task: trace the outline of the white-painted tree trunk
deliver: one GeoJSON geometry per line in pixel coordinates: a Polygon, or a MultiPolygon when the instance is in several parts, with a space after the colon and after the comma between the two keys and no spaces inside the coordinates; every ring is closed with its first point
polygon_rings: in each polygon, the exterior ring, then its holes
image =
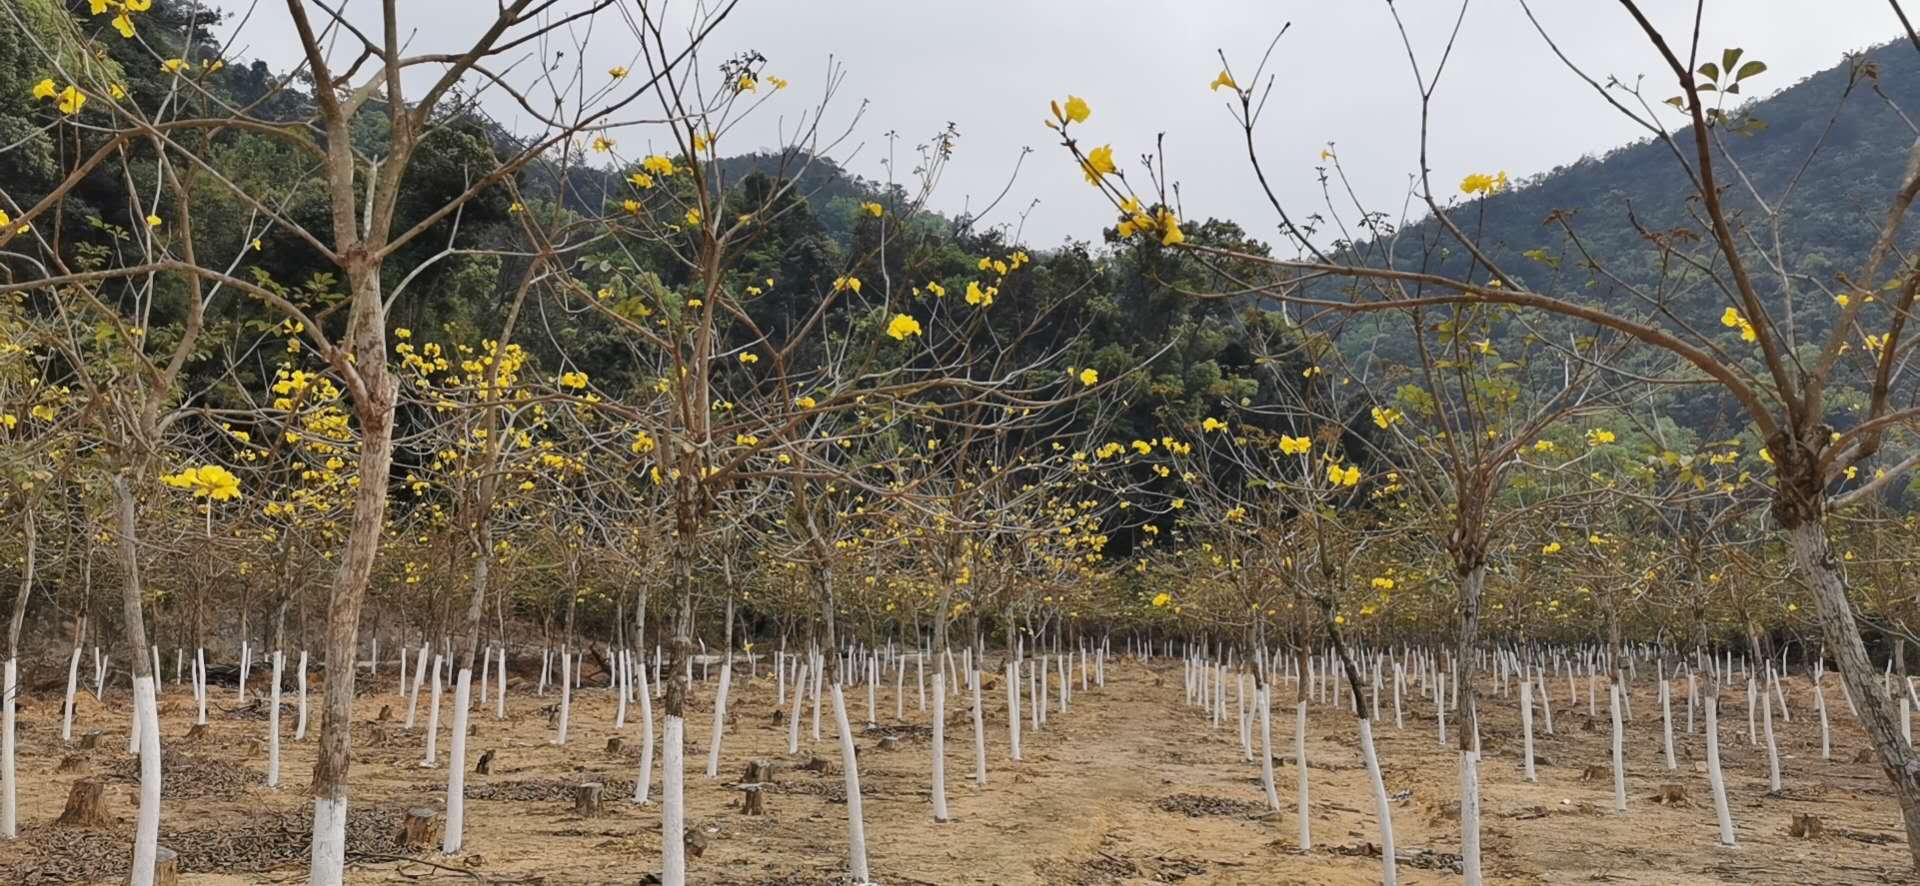
{"type": "Polygon", "coordinates": [[[1772,713],[1774,700],[1771,694],[1763,692],[1761,701],[1763,705],[1763,727],[1768,756],[1769,792],[1777,795],[1782,789],[1780,757],[1776,740],[1772,713]]]}
{"type": "Polygon", "coordinates": [[[1720,844],[1733,847],[1736,842],[1725,785],[1724,775],[1721,767],[1716,693],[1708,692],[1704,699],[1704,713],[1707,747],[1706,751],[1710,790],[1715,810],[1720,844]]]}
{"type": "Polygon", "coordinates": [[[635,784],[634,803],[644,805],[649,802],[655,743],[655,729],[652,711],[652,700],[643,660],[634,671],[639,682],[638,695],[643,723],[640,771],[635,784]]]}
{"type": "Polygon", "coordinates": [[[4,675],[0,677],[0,839],[12,840],[18,836],[17,815],[16,719],[17,711],[17,659],[9,658],[4,665],[4,675]]]}
{"type": "Polygon", "coordinates": [[[276,650],[272,656],[273,675],[269,695],[270,702],[268,748],[268,770],[266,776],[266,786],[270,788],[278,788],[280,778],[281,744],[281,682],[284,664],[283,652],[276,650]]]}
{"type": "MultiPolygon", "coordinates": [[[[1359,722],[1360,743],[1374,798],[1381,842],[1382,876],[1382,886],[1397,886],[1397,862],[1394,832],[1391,815],[1391,809],[1373,736],[1370,719],[1362,718],[1359,722]]],[[[1272,790],[1269,784],[1268,790],[1270,795],[1272,790]]],[[[1263,701],[1267,696],[1263,692],[1263,701]]]]}
{"type": "Polygon", "coordinates": [[[1308,701],[1302,700],[1296,704],[1295,762],[1298,775],[1297,786],[1297,814],[1299,821],[1299,848],[1303,853],[1311,850],[1309,775],[1306,744],[1308,701]]]}
{"type": "Polygon", "coordinates": [[[238,680],[237,703],[245,704],[246,699],[246,685],[250,670],[252,650],[248,642],[243,641],[242,645],[238,680]]]}
{"type": "Polygon", "coordinates": [[[1523,738],[1523,776],[1525,781],[1532,783],[1537,781],[1535,762],[1535,752],[1533,719],[1533,684],[1524,678],[1520,683],[1520,702],[1523,738]]]}
{"type": "Polygon", "coordinates": [[[1019,664],[1017,660],[1009,660],[1007,667],[1007,680],[1006,684],[1008,699],[1010,752],[1010,760],[1017,761],[1022,760],[1020,735],[1021,727],[1019,664]]]}
{"type": "Polygon", "coordinates": [[[140,749],[140,774],[134,833],[134,845],[129,881],[131,886],[153,886],[161,802],[161,766],[157,707],[151,676],[135,678],[133,686],[136,719],[142,722],[140,749]]]}
{"type": "Polygon", "coordinates": [[[972,706],[972,717],[975,757],[975,779],[977,787],[985,787],[987,783],[987,762],[984,732],[984,721],[981,697],[982,672],[976,669],[970,669],[968,673],[971,682],[972,706]]]}
{"type": "Polygon", "coordinates": [[[932,681],[934,702],[931,739],[932,768],[931,795],[934,821],[943,823],[949,820],[945,789],[945,704],[947,683],[941,670],[945,663],[937,658],[935,675],[932,681]]]}
{"type": "Polygon", "coordinates": [[[1261,782],[1265,799],[1270,812],[1278,812],[1281,807],[1278,797],[1272,760],[1273,754],[1271,720],[1271,683],[1260,686],[1257,692],[1259,708],[1259,720],[1261,752],[1261,782]]]}
{"type": "Polygon", "coordinates": [[[849,848],[849,870],[856,884],[867,884],[870,880],[864,823],[863,802],[860,787],[857,758],[841,688],[836,681],[831,688],[832,700],[843,764],[848,822],[849,848]]]}
{"type": "Polygon", "coordinates": [[[812,741],[816,743],[821,742],[822,703],[822,691],[824,679],[824,669],[825,659],[824,655],[815,654],[813,661],[813,670],[811,684],[811,723],[812,741]]]}
{"type": "MultiPolygon", "coordinates": [[[[77,646],[72,653],[63,707],[62,738],[63,744],[71,744],[72,730],[77,684],[78,666],[84,651],[77,646]]],[[[204,723],[204,702],[202,702],[200,722],[204,723]]]]}
{"type": "Polygon", "coordinates": [[[1814,686],[1816,707],[1820,723],[1821,733],[1821,751],[1823,760],[1831,760],[1831,748],[1829,719],[1824,699],[1824,689],[1817,681],[1814,686]]]}
{"type": "Polygon", "coordinates": [[[564,746],[567,741],[570,716],[570,706],[573,683],[571,678],[572,656],[563,648],[559,655],[561,667],[561,678],[560,682],[561,696],[559,715],[556,730],[555,745],[564,746]]]}
{"type": "Polygon", "coordinates": [[[714,707],[714,716],[706,772],[706,778],[717,778],[719,774],[718,766],[724,731],[726,710],[731,681],[732,667],[729,660],[723,667],[714,707]]]}
{"type": "Polygon", "coordinates": [[[208,724],[206,712],[208,700],[207,673],[205,662],[204,648],[196,648],[196,659],[198,670],[198,691],[196,700],[197,708],[197,725],[203,725],[208,724]]]}
{"type": "Polygon", "coordinates": [[[308,684],[308,651],[302,650],[299,661],[297,677],[298,689],[298,710],[294,742],[305,741],[309,717],[308,684]]]}
{"type": "Polygon", "coordinates": [[[1462,832],[1462,869],[1464,886],[1479,886],[1483,883],[1482,874],[1480,836],[1480,799],[1478,777],[1478,758],[1475,752],[1468,750],[1459,753],[1460,784],[1461,788],[1460,817],[1462,832]]]}
{"type": "Polygon", "coordinates": [[[416,659],[413,677],[408,694],[408,707],[405,728],[410,731],[416,726],[416,715],[421,685],[425,679],[427,664],[428,647],[423,644],[416,659]]]}
{"type": "Polygon", "coordinates": [[[664,718],[661,828],[662,832],[662,886],[685,886],[684,730],[685,720],[670,713],[664,718]]]}
{"type": "Polygon", "coordinates": [[[442,657],[436,653],[433,660],[428,721],[425,739],[425,754],[420,766],[425,767],[437,766],[437,743],[440,714],[440,705],[442,692],[441,665],[442,657]]]}
{"type": "Polygon", "coordinates": [[[1673,734],[1671,710],[1671,688],[1669,682],[1663,680],[1660,684],[1660,699],[1662,710],[1663,749],[1666,768],[1672,770],[1677,768],[1673,747],[1673,734]]]}
{"type": "Polygon", "coordinates": [[[1623,743],[1623,730],[1620,697],[1620,686],[1616,683],[1610,683],[1610,715],[1612,730],[1611,736],[1614,792],[1614,808],[1617,813],[1624,813],[1626,809],[1626,797],[1623,743]]]}
{"type": "Polygon", "coordinates": [[[452,715],[452,730],[449,743],[448,776],[442,850],[443,854],[453,854],[462,850],[464,835],[464,790],[466,741],[471,697],[472,670],[468,667],[463,667],[457,672],[452,715]]]}
{"type": "Polygon", "coordinates": [[[801,664],[795,681],[789,713],[788,738],[788,754],[797,754],[798,748],[800,713],[804,706],[809,674],[809,665],[801,664]]]}

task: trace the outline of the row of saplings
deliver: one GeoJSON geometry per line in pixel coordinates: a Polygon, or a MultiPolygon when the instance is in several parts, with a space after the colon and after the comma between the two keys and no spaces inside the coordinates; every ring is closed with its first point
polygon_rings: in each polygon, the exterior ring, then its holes
{"type": "MultiPolygon", "coordinates": [[[[810,718],[813,741],[822,740],[822,694],[831,699],[839,734],[848,801],[850,866],[865,880],[864,825],[845,689],[864,689],[867,728],[879,723],[881,690],[891,682],[894,717],[904,721],[910,678],[920,713],[931,708],[933,806],[937,820],[946,820],[945,749],[948,699],[966,697],[972,723],[974,781],[984,788],[988,779],[984,719],[984,688],[1004,682],[1011,760],[1021,760],[1021,728],[1043,729],[1051,712],[1067,713],[1075,691],[1104,686],[1110,643],[1066,643],[1057,634],[1029,649],[1020,641],[1005,656],[1004,681],[987,680],[983,646],[932,651],[891,642],[873,648],[857,642],[835,653],[833,662],[819,649],[765,656],[746,650],[684,656],[684,677],[715,686],[706,777],[718,777],[733,675],[773,678],[777,697],[786,701],[788,752],[798,754],[802,721],[810,718]]],[[[405,712],[383,703],[373,725],[376,743],[392,728],[412,731],[425,720],[423,767],[440,767],[439,732],[447,697],[451,696],[445,811],[412,806],[398,825],[397,840],[408,849],[459,852],[464,837],[466,739],[471,732],[468,719],[475,702],[505,720],[512,662],[505,646],[488,646],[475,656],[481,664],[476,696],[468,669],[454,670],[452,658],[425,642],[417,650],[403,645],[395,661],[383,662],[376,639],[361,669],[375,679],[391,665],[405,712]]],[[[205,648],[174,651],[173,692],[191,692],[196,719],[183,740],[198,741],[208,732],[208,707],[217,683],[232,684],[238,709],[266,715],[258,750],[265,755],[264,785],[280,787],[284,708],[291,708],[294,742],[307,739],[310,656],[272,652],[259,659],[248,642],[231,665],[210,664],[205,648]],[[256,671],[271,668],[263,689],[256,671]]],[[[649,652],[627,649],[593,650],[615,703],[613,727],[624,731],[630,705],[638,705],[641,747],[632,803],[651,804],[656,742],[654,704],[664,692],[665,651],[657,646],[649,652]]],[[[574,692],[585,684],[587,650],[543,647],[533,695],[558,698],[545,706],[555,745],[567,745],[574,692]]],[[[14,662],[6,670],[0,806],[6,839],[17,836],[14,662]]],[[[57,825],[104,828],[111,825],[101,782],[84,778],[73,784],[57,825]]],[[[63,745],[73,746],[77,696],[85,650],[76,646],[69,658],[61,731],[63,745]]],[[[671,782],[683,775],[683,725],[665,717],[662,778],[671,782]]],[[[775,768],[764,759],[747,763],[742,806],[751,815],[763,809],[762,790],[775,768]]],[[[111,653],[92,648],[92,693],[103,702],[113,665],[111,653]]],[[[574,790],[575,809],[585,815],[599,814],[604,784],[586,782],[574,790]]],[[[155,861],[155,883],[167,884],[177,879],[178,854],[162,846],[155,861]]],[[[127,753],[138,754],[160,743],[142,744],[138,717],[127,717],[127,753]]],[[[167,693],[161,650],[149,648],[156,696],[167,693]]],[[[80,735],[78,750],[96,748],[106,733],[96,729],[80,735]]],[[[686,814],[671,803],[679,791],[663,791],[663,816],[686,814]]],[[[693,830],[681,850],[698,856],[701,837],[693,830]]],[[[69,754],[58,770],[73,771],[84,765],[84,757],[69,754]]],[[[474,771],[487,775],[494,754],[488,750],[478,760],[474,771]]],[[[615,736],[608,747],[621,751],[624,740],[615,736]]]]}
{"type": "MultiPolygon", "coordinates": [[[[1349,714],[1357,721],[1359,746],[1372,788],[1379,828],[1383,884],[1395,886],[1398,874],[1390,803],[1374,741],[1372,724],[1382,721],[1383,705],[1390,705],[1394,728],[1404,729],[1406,711],[1416,699],[1431,712],[1439,745],[1447,747],[1450,715],[1457,729],[1452,741],[1459,749],[1461,848],[1459,870],[1468,886],[1482,883],[1480,840],[1480,717],[1468,716],[1462,733],[1462,698],[1474,712],[1475,675],[1483,675],[1494,695],[1518,698],[1522,771],[1525,781],[1536,782],[1535,724],[1554,734],[1554,693],[1564,687],[1567,708],[1585,707],[1590,723],[1604,710],[1611,726],[1610,765],[1585,767],[1583,780],[1611,779],[1614,812],[1627,812],[1625,724],[1635,719],[1630,691],[1646,669],[1657,690],[1664,769],[1677,770],[1674,742],[1678,688],[1684,684],[1684,731],[1691,735],[1704,725],[1708,783],[1721,845],[1737,845],[1721,760],[1720,693],[1744,687],[1747,742],[1765,748],[1770,794],[1779,795],[1783,778],[1775,715],[1792,722],[1785,685],[1791,679],[1785,658],[1755,664],[1732,653],[1680,652],[1656,645],[1627,646],[1617,654],[1602,646],[1493,647],[1458,655],[1452,650],[1409,647],[1320,651],[1254,649],[1250,655],[1202,641],[1184,647],[1185,700],[1216,728],[1232,716],[1246,762],[1260,761],[1260,783],[1270,811],[1282,809],[1275,784],[1271,709],[1275,681],[1287,681],[1296,696],[1294,734],[1300,850],[1312,849],[1306,736],[1309,703],[1326,703],[1349,714]]],[[[1812,692],[1823,760],[1831,760],[1833,751],[1824,662],[1816,659],[1804,674],[1812,692]]],[[[1890,662],[1882,686],[1888,698],[1898,698],[1903,732],[1910,746],[1912,713],[1920,700],[1912,679],[1893,675],[1890,662]]],[[[1788,831],[1794,837],[1817,837],[1824,826],[1814,815],[1795,815],[1788,831]]],[[[1657,798],[1663,802],[1684,802],[1684,787],[1665,784],[1657,798]]],[[[1859,713],[1843,681],[1840,692],[1856,722],[1859,713]]],[[[1860,750],[1856,763],[1876,760],[1871,748],[1860,750]]]]}

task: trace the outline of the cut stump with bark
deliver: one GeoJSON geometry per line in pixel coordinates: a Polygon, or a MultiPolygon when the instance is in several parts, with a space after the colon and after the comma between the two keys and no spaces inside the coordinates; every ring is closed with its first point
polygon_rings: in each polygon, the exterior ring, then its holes
{"type": "Polygon", "coordinates": [[[490,768],[495,756],[495,751],[492,749],[488,749],[481,754],[476,765],[475,774],[485,775],[490,774],[490,768]]]}
{"type": "Polygon", "coordinates": [[[207,737],[209,731],[208,724],[196,723],[191,726],[185,737],[185,741],[199,741],[207,737]]]}
{"type": "Polygon", "coordinates": [[[99,730],[95,730],[87,732],[83,735],[78,746],[82,750],[91,750],[96,748],[103,732],[99,730]]]}
{"type": "Polygon", "coordinates": [[[56,768],[56,773],[66,773],[77,772],[85,770],[87,763],[87,758],[79,754],[68,754],[63,757],[56,768]]]}
{"type": "Polygon", "coordinates": [[[104,796],[104,785],[100,782],[84,778],[71,786],[65,807],[55,824],[62,826],[90,828],[109,828],[114,823],[106,810],[104,796]]]}
{"type": "Polygon", "coordinates": [[[574,790],[574,812],[583,817],[598,817],[602,810],[602,796],[603,784],[595,782],[577,784],[574,790]]]}
{"type": "Polygon", "coordinates": [[[775,772],[774,762],[765,758],[756,758],[749,761],[743,776],[741,787],[743,791],[742,810],[744,814],[752,816],[764,815],[764,787],[773,781],[775,772]]]}
{"type": "Polygon", "coordinates": [[[386,722],[391,720],[393,712],[391,704],[383,704],[378,713],[376,720],[380,722],[386,722]]]}
{"type": "Polygon", "coordinates": [[[617,736],[608,738],[606,746],[606,752],[611,755],[622,755],[624,748],[624,740],[620,737],[617,736]]]}
{"type": "Polygon", "coordinates": [[[153,886],[176,886],[179,882],[178,855],[174,850],[164,847],[156,847],[153,886]]]}
{"type": "Polygon", "coordinates": [[[443,824],[438,811],[431,807],[410,807],[404,815],[400,837],[400,841],[405,848],[416,851],[435,849],[441,842],[443,824]]]}
{"type": "Polygon", "coordinates": [[[1824,828],[1823,820],[1817,816],[1809,813],[1796,813],[1792,815],[1788,832],[1791,837],[1803,839],[1817,839],[1823,834],[1824,828]]]}

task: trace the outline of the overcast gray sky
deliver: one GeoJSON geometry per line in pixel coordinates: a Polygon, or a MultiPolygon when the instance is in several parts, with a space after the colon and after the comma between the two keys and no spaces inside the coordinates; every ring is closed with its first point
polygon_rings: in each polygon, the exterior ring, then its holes
{"type": "MultiPolygon", "coordinates": [[[[1278,88],[1261,126],[1263,164],[1296,215],[1319,208],[1318,153],[1329,141],[1371,208],[1399,212],[1417,166],[1418,102],[1414,79],[1384,0],[743,0],[703,53],[707,75],[725,57],[750,48],[768,56],[767,70],[793,82],[781,108],[762,108],[760,123],[730,138],[725,153],[773,146],[776,115],[796,115],[817,92],[830,58],[846,64],[847,80],[835,109],[843,120],[863,99],[871,102],[843,156],[855,172],[884,180],[885,132],[901,133],[902,170],[911,168],[909,149],[951,121],[960,129],[958,152],[932,204],[946,212],[983,206],[1004,186],[1022,147],[1034,147],[1009,196],[986,222],[1008,224],[1037,199],[1025,222],[1025,239],[1039,247],[1096,235],[1111,214],[1042,125],[1049,100],[1079,94],[1093,107],[1080,136],[1093,144],[1109,143],[1125,169],[1164,131],[1169,172],[1180,184],[1187,215],[1230,217],[1272,240],[1274,216],[1256,191],[1224,94],[1208,91],[1224,49],[1237,72],[1250,71],[1275,33],[1292,22],[1271,66],[1278,88]]],[[[1458,44],[1436,99],[1430,158],[1439,184],[1475,171],[1530,175],[1631,140],[1640,133],[1555,60],[1514,0],[1471,0],[1458,44]]],[[[1771,66],[1753,91],[1767,94],[1900,32],[1885,0],[1708,0],[1702,57],[1734,45],[1771,66]]],[[[1611,0],[1534,0],[1541,22],[1574,60],[1599,77],[1645,78],[1650,101],[1676,92],[1658,58],[1618,3],[1611,0]]],[[[403,26],[418,27],[413,52],[452,50],[479,31],[494,8],[492,0],[403,0],[403,26]]],[[[1399,0],[1423,68],[1432,70],[1460,8],[1458,0],[1399,0]]],[[[294,45],[279,4],[265,3],[232,42],[236,53],[291,65],[294,45]]],[[[633,48],[624,23],[596,31],[586,58],[590,71],[631,62],[633,48]]],[[[1684,41],[1694,4],[1677,0],[1641,0],[1672,40],[1684,41]]],[[[379,23],[375,0],[346,0],[351,18],[372,29],[379,23]]]]}

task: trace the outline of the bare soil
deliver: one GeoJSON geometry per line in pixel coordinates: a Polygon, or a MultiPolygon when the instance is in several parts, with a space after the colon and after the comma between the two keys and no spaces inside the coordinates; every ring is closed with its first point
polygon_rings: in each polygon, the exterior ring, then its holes
{"type": "MultiPolygon", "coordinates": [[[[971,728],[964,707],[954,710],[948,737],[951,822],[934,823],[928,801],[928,722],[908,681],[905,722],[895,719],[892,680],[878,687],[879,723],[858,738],[874,879],[888,886],[987,884],[1102,886],[1125,884],[1363,884],[1379,882],[1375,819],[1351,717],[1329,704],[1315,704],[1309,718],[1313,851],[1298,851],[1290,684],[1277,685],[1273,734],[1282,812],[1266,813],[1255,763],[1245,761],[1231,715],[1216,729],[1183,702],[1180,664],[1113,661],[1106,687],[1075,693],[1070,710],[1023,734],[1025,762],[1008,761],[1004,687],[995,677],[987,694],[989,784],[974,785],[971,728]]],[[[1627,745],[1629,811],[1613,814],[1611,774],[1583,780],[1586,768],[1609,763],[1605,701],[1589,722],[1583,682],[1572,706],[1563,679],[1554,689],[1555,735],[1538,735],[1539,783],[1520,779],[1517,693],[1484,699],[1484,842],[1489,883],[1776,884],[1815,886],[1911,881],[1911,865],[1894,802],[1875,763],[1852,762],[1866,744],[1831,677],[1834,760],[1822,761],[1810,685],[1796,676],[1788,689],[1793,721],[1778,722],[1786,789],[1768,795],[1765,747],[1748,744],[1744,690],[1724,693],[1723,750],[1739,847],[1718,846],[1700,736],[1684,734],[1684,683],[1675,692],[1677,771],[1663,767],[1656,688],[1649,678],[1635,685],[1627,745]],[[1817,815],[1823,832],[1810,840],[1788,836],[1794,814],[1817,815]],[[1668,784],[1680,786],[1678,802],[1655,802],[1668,784]]],[[[629,803],[640,741],[637,704],[616,732],[610,693],[590,687],[575,697],[569,746],[554,746],[543,699],[515,676],[504,722],[477,703],[468,762],[494,750],[491,775],[469,775],[466,852],[408,860],[396,838],[407,806],[443,806],[447,736],[440,736],[441,767],[422,768],[423,734],[390,722],[385,744],[375,743],[373,720],[383,703],[405,713],[390,664],[357,704],[349,882],[640,883],[659,866],[658,806],[629,803]],[[573,813],[572,785],[605,782],[605,814],[588,820],[573,813]],[[604,750],[612,735],[626,739],[621,756],[604,750]]],[[[845,800],[828,710],[821,742],[810,741],[811,710],[802,717],[802,754],[833,761],[829,772],[801,769],[785,752],[785,723],[763,662],[759,678],[734,682],[720,779],[703,777],[714,683],[698,685],[687,753],[689,820],[706,838],[705,854],[691,862],[690,883],[805,886],[844,882],[845,800]],[[761,817],[742,815],[737,782],[751,757],[783,761],[761,817]]],[[[185,741],[194,714],[189,691],[167,684],[161,702],[166,769],[161,843],[179,851],[184,884],[303,883],[313,741],[291,742],[294,714],[288,708],[281,789],[263,786],[265,719],[237,704],[231,687],[214,687],[209,737],[185,741]]],[[[80,699],[74,735],[103,730],[98,749],[80,753],[59,743],[59,694],[26,695],[20,733],[20,840],[0,845],[0,884],[124,881],[136,770],[126,752],[127,696],[80,699]],[[53,826],[73,781],[104,779],[115,829],[85,832],[53,826]],[[76,771],[54,771],[68,753],[84,755],[76,771]]],[[[1438,741],[1429,701],[1409,700],[1405,729],[1395,729],[1386,698],[1378,731],[1405,884],[1458,883],[1457,755],[1438,741]]],[[[847,692],[856,727],[867,719],[865,688],[847,692]]]]}

